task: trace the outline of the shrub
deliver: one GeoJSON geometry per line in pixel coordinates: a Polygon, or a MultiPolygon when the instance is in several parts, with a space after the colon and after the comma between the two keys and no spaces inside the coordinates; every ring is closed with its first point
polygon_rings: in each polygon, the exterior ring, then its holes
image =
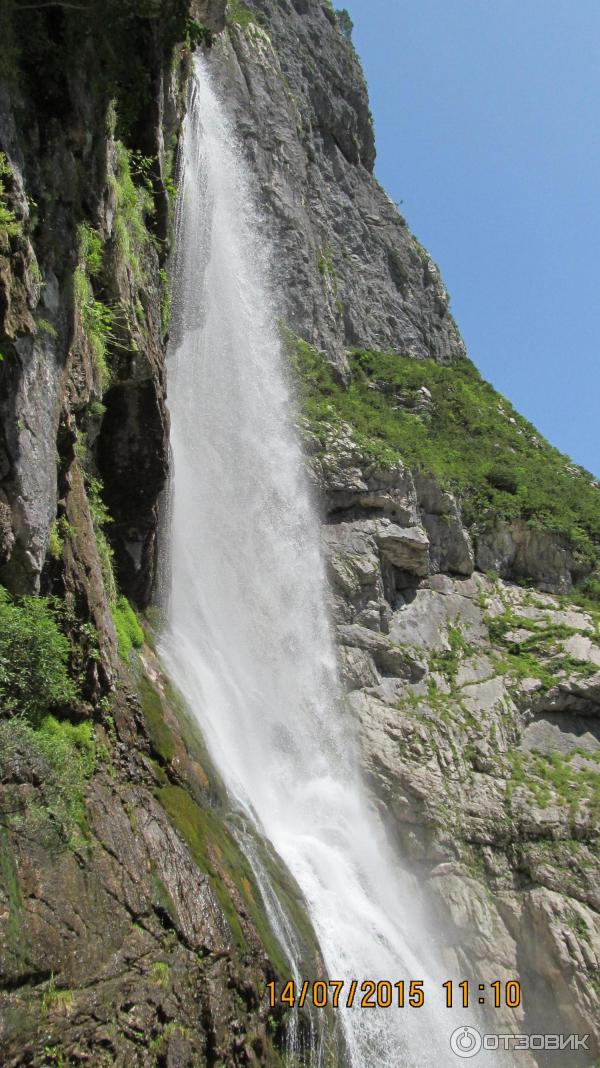
{"type": "Polygon", "coordinates": [[[494,465],[485,476],[490,486],[501,491],[514,495],[518,492],[518,487],[519,483],[518,476],[518,472],[513,472],[507,467],[503,467],[498,465],[494,465]]]}
{"type": "Polygon", "coordinates": [[[103,243],[102,238],[99,233],[86,223],[79,225],[78,232],[79,248],[81,257],[87,273],[89,277],[97,277],[101,272],[103,264],[103,243]]]}
{"type": "Polygon", "coordinates": [[[189,48],[193,50],[200,46],[211,47],[214,39],[214,35],[211,30],[198,20],[190,17],[186,23],[186,42],[189,48]]]}
{"type": "Polygon", "coordinates": [[[335,12],[340,30],[344,37],[351,41],[354,28],[354,23],[347,9],[340,9],[335,12]]]}
{"type": "Polygon", "coordinates": [[[58,522],[55,520],[50,529],[48,550],[49,554],[53,560],[58,561],[61,557],[64,545],[64,540],[61,534],[58,522]]]}
{"type": "Polygon", "coordinates": [[[20,713],[33,723],[38,723],[50,709],[71,704],[77,700],[76,686],[69,675],[68,666],[71,653],[71,643],[59,628],[53,603],[47,598],[27,597],[15,602],[11,601],[6,591],[0,588],[0,710],[6,714],[20,713]]]}

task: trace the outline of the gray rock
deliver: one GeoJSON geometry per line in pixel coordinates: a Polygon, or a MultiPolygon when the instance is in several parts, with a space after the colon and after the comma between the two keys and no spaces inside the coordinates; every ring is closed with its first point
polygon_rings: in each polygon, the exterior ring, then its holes
{"type": "Polygon", "coordinates": [[[576,634],[568,638],[563,644],[563,648],[565,653],[577,660],[583,661],[600,666],[600,646],[593,643],[589,637],[580,634],[576,634]]]}
{"type": "Polygon", "coordinates": [[[430,551],[431,567],[434,572],[446,572],[469,576],[474,572],[474,553],[470,535],[463,525],[456,502],[451,494],[441,488],[433,478],[418,474],[415,478],[415,485],[422,521],[430,541],[430,551]]]}
{"type": "Polygon", "coordinates": [[[277,268],[283,316],[302,337],[326,351],[342,370],[346,365],[345,348],[363,346],[449,361],[463,354],[464,347],[448,310],[448,297],[435,263],[410,234],[396,207],[373,177],[374,139],[364,79],[351,43],[341,34],[332,11],[318,0],[308,0],[300,6],[278,0],[250,0],[248,5],[260,21],[243,31],[234,27],[214,51],[213,61],[254,172],[265,208],[265,227],[279,250],[277,268]]]}
{"type": "Polygon", "coordinates": [[[380,678],[373,659],[369,652],[356,647],[340,644],[338,648],[341,676],[345,686],[348,691],[356,690],[376,686],[380,683],[380,678]]]}
{"type": "Polygon", "coordinates": [[[395,567],[410,574],[422,577],[429,573],[429,539],[421,527],[402,528],[387,521],[380,521],[375,537],[384,558],[395,567]]]}
{"type": "Polygon", "coordinates": [[[337,632],[339,641],[344,645],[360,649],[370,654],[381,672],[403,678],[407,678],[415,681],[424,677],[426,669],[422,661],[417,658],[414,654],[384,636],[359,625],[338,625],[337,632]]]}
{"type": "Polygon", "coordinates": [[[477,537],[476,556],[477,567],[484,571],[494,571],[504,578],[530,578],[543,590],[554,592],[567,592],[573,584],[573,576],[577,569],[572,552],[561,543],[560,537],[549,532],[530,528],[523,520],[515,520],[510,523],[500,523],[477,537]]]}

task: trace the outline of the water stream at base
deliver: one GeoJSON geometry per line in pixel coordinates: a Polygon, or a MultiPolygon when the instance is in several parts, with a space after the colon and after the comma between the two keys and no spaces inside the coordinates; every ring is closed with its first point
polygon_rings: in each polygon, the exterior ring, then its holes
{"type": "MultiPolygon", "coordinates": [[[[331,979],[424,980],[427,1002],[425,1008],[338,1010],[351,1068],[431,1068],[458,1062],[449,1049],[449,1034],[458,1024],[473,1022],[442,1008],[443,969],[436,957],[433,934],[420,912],[418,886],[393,855],[357,770],[355,726],[343,702],[337,677],[335,651],[325,605],[326,581],[320,548],[318,521],[311,500],[280,341],[271,284],[271,250],[263,239],[248,167],[214,85],[206,59],[198,59],[186,126],[175,279],[176,331],[168,362],[174,479],[171,525],[171,591],[161,654],[165,665],[196,717],[234,805],[272,845],[300,886],[331,979]]],[[[264,893],[274,924],[282,924],[264,893]]]]}

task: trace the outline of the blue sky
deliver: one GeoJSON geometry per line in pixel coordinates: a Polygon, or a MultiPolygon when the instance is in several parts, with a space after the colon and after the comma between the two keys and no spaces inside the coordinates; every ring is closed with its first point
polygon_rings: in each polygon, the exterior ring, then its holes
{"type": "Polygon", "coordinates": [[[375,173],[439,265],[451,296],[451,307],[475,364],[552,443],[600,476],[599,343],[600,277],[600,0],[338,0],[336,6],[346,6],[355,22],[354,43],[366,69],[379,153],[375,173]]]}

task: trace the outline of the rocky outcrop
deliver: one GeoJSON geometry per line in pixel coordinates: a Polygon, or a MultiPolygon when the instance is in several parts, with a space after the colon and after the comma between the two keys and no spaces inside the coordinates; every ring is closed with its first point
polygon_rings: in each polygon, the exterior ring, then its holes
{"type": "Polygon", "coordinates": [[[448,297],[437,267],[411,234],[397,208],[372,175],[375,153],[373,131],[364,77],[351,44],[341,32],[332,6],[320,0],[255,0],[245,5],[250,17],[230,22],[228,34],[213,52],[214,67],[243,141],[265,205],[265,226],[278,251],[277,272],[284,319],[305,339],[323,349],[344,375],[346,347],[392,348],[415,357],[431,356],[450,362],[465,350],[448,308],[448,297]]]}
{"type": "Polygon", "coordinates": [[[547,531],[533,529],[521,520],[508,523],[498,523],[481,533],[477,540],[477,566],[483,571],[494,571],[504,578],[531,579],[540,589],[555,592],[569,592],[577,576],[578,568],[572,550],[555,535],[547,531]]]}
{"type": "Polygon", "coordinates": [[[536,590],[528,590],[475,571],[472,546],[452,498],[433,483],[402,468],[388,469],[386,491],[376,498],[364,491],[384,478],[353,442],[349,427],[339,436],[333,430],[312,465],[325,504],[324,545],[332,582],[332,611],[337,624],[341,671],[360,729],[365,774],[404,856],[409,857],[442,924],[448,967],[484,982],[489,975],[522,979],[526,1011],[497,1013],[499,1027],[519,1031],[571,1031],[592,1036],[591,1046],[598,1047],[600,935],[598,844],[600,832],[600,750],[599,685],[600,641],[597,616],[536,590]],[[417,530],[420,556],[413,554],[417,530]]]}

